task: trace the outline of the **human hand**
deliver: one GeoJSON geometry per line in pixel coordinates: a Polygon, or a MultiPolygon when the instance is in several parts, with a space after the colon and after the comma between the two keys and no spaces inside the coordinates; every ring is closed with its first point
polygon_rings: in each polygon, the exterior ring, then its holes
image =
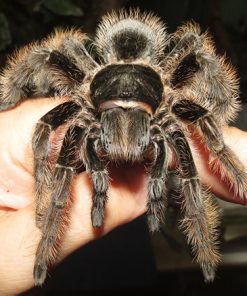
{"type": "MultiPolygon", "coordinates": [[[[34,127],[39,118],[53,107],[59,103],[59,101],[44,98],[26,101],[16,108],[0,113],[0,128],[1,132],[0,145],[0,234],[1,241],[0,248],[0,295],[16,294],[31,288],[33,284],[33,269],[36,249],[41,236],[40,230],[35,226],[35,200],[33,170],[33,158],[31,144],[31,139],[34,127]]],[[[145,212],[147,199],[147,179],[142,165],[129,168],[111,168],[111,185],[109,191],[109,199],[106,206],[106,215],[105,224],[101,232],[94,230],[91,224],[91,216],[92,194],[90,178],[86,173],[82,173],[75,178],[73,186],[73,201],[70,211],[70,222],[69,227],[64,236],[58,260],[62,259],[81,246],[120,225],[128,222],[145,212]]],[[[241,199],[237,197],[233,200],[233,195],[229,190],[228,185],[219,182],[218,176],[212,174],[208,167],[207,152],[198,141],[193,141],[193,145],[197,147],[198,153],[193,153],[196,161],[197,167],[203,182],[210,185],[211,189],[223,198],[232,202],[243,203],[241,199]]],[[[243,150],[247,145],[247,134],[234,128],[225,128],[224,133],[226,143],[232,148],[247,167],[247,157],[243,150]]]]}

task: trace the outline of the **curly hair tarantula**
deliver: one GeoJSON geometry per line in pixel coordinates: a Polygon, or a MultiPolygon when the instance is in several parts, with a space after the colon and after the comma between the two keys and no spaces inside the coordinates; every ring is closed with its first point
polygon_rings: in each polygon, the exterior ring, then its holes
{"type": "Polygon", "coordinates": [[[191,23],[183,24],[174,34],[168,34],[163,24],[158,17],[137,10],[114,12],[104,17],[97,30],[94,44],[99,56],[95,60],[86,49],[87,36],[78,30],[57,31],[47,39],[25,47],[11,58],[1,76],[0,85],[1,104],[0,111],[14,107],[21,101],[29,97],[40,96],[58,96],[69,98],[44,115],[36,125],[32,142],[34,154],[37,203],[36,214],[36,222],[43,234],[37,250],[34,271],[35,285],[42,285],[46,277],[48,267],[54,262],[56,255],[56,242],[61,234],[66,208],[69,202],[71,181],[82,164],[91,175],[94,193],[91,216],[93,227],[101,227],[104,222],[104,214],[109,183],[107,163],[121,161],[139,162],[144,160],[147,154],[152,154],[152,162],[148,171],[148,192],[147,215],[150,231],[158,230],[164,215],[166,204],[166,182],[168,171],[168,162],[171,152],[175,155],[177,163],[177,173],[181,181],[181,207],[183,215],[181,226],[191,247],[195,258],[201,266],[206,280],[213,280],[215,270],[220,259],[217,242],[217,211],[212,201],[212,194],[202,186],[187,139],[188,125],[195,125],[203,136],[205,143],[211,153],[210,164],[213,169],[220,170],[223,178],[229,179],[236,194],[246,199],[247,175],[234,153],[224,143],[220,128],[235,116],[239,108],[238,97],[238,82],[235,72],[223,57],[216,55],[213,43],[207,33],[201,33],[198,25],[191,23]],[[50,134],[63,124],[68,126],[55,164],[51,165],[49,158],[50,150],[50,134]]]}

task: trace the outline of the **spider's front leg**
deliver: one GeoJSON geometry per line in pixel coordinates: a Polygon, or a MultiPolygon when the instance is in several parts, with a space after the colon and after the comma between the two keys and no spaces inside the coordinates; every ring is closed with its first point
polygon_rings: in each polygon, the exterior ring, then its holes
{"type": "Polygon", "coordinates": [[[108,175],[104,164],[99,158],[96,153],[97,145],[100,135],[100,129],[91,126],[87,127],[82,126],[72,125],[66,133],[59,156],[57,160],[53,174],[50,181],[52,185],[51,192],[50,202],[47,208],[43,213],[41,228],[42,232],[42,237],[36,253],[36,259],[34,269],[34,275],[35,285],[42,285],[46,277],[48,267],[55,259],[59,237],[60,237],[64,227],[64,219],[67,215],[66,210],[69,202],[71,182],[73,177],[76,173],[76,167],[78,163],[80,148],[82,151],[83,162],[88,172],[91,173],[94,191],[92,213],[92,222],[94,227],[99,227],[103,224],[105,204],[107,197],[106,192],[108,188],[108,175]]]}
{"type": "Polygon", "coordinates": [[[181,227],[186,235],[188,241],[192,247],[192,251],[196,259],[201,266],[204,274],[205,280],[210,281],[214,279],[214,271],[219,261],[219,254],[217,244],[217,240],[218,236],[217,231],[218,221],[217,210],[211,201],[212,197],[209,192],[203,189],[199,177],[193,158],[190,147],[184,133],[182,126],[178,125],[177,121],[170,113],[170,108],[164,107],[157,111],[154,117],[157,124],[162,130],[176,158],[180,175],[181,181],[182,208],[184,215],[181,225],[181,227]]]}
{"type": "Polygon", "coordinates": [[[182,189],[184,218],[182,221],[181,226],[187,237],[188,241],[192,246],[192,251],[201,266],[206,281],[212,281],[214,278],[214,272],[219,260],[219,254],[217,244],[217,239],[218,237],[217,232],[218,220],[216,208],[214,207],[210,198],[213,198],[202,187],[194,162],[188,142],[181,128],[174,122],[173,122],[167,130],[168,134],[167,133],[168,140],[174,150],[178,163],[182,180],[182,189]]]}
{"type": "Polygon", "coordinates": [[[90,173],[92,177],[93,189],[93,204],[91,213],[92,223],[93,227],[102,227],[104,220],[105,206],[107,198],[107,193],[109,180],[108,179],[108,174],[105,163],[98,157],[97,152],[101,149],[100,140],[99,141],[100,135],[100,130],[96,128],[96,136],[88,138],[85,142],[85,147],[83,147],[84,153],[84,157],[83,158],[86,169],[90,173]]]}
{"type": "Polygon", "coordinates": [[[152,232],[158,230],[163,219],[167,202],[166,197],[166,184],[168,164],[168,147],[167,142],[160,128],[156,125],[151,124],[150,137],[150,141],[153,145],[154,161],[151,170],[149,174],[148,189],[148,194],[147,215],[149,227],[152,232]]]}
{"type": "Polygon", "coordinates": [[[55,260],[56,252],[56,246],[58,242],[58,239],[63,229],[63,224],[70,195],[70,190],[72,178],[75,173],[75,168],[76,160],[78,160],[76,153],[79,145],[84,138],[85,130],[77,126],[71,126],[66,133],[58,159],[55,168],[52,178],[51,198],[50,203],[44,215],[41,229],[42,233],[42,237],[39,244],[36,252],[36,256],[34,268],[34,279],[35,285],[42,285],[45,280],[48,266],[55,260]]]}
{"type": "Polygon", "coordinates": [[[235,194],[243,198],[247,199],[247,174],[244,167],[240,162],[235,154],[231,150],[230,148],[225,145],[222,135],[214,118],[206,109],[188,100],[183,99],[183,100],[173,104],[172,111],[176,116],[183,120],[186,120],[191,122],[198,126],[201,130],[203,134],[205,143],[212,153],[210,156],[209,166],[214,170],[220,170],[222,178],[226,176],[230,179],[235,194]]]}
{"type": "Polygon", "coordinates": [[[33,137],[32,142],[34,157],[34,170],[35,174],[36,196],[37,201],[36,210],[36,223],[38,227],[41,227],[43,222],[43,213],[46,208],[46,203],[44,199],[48,193],[51,182],[51,175],[49,159],[50,148],[49,141],[50,135],[52,131],[56,130],[59,126],[72,119],[81,109],[80,105],[73,101],[68,101],[57,106],[43,116],[39,121],[36,126],[33,137]]]}

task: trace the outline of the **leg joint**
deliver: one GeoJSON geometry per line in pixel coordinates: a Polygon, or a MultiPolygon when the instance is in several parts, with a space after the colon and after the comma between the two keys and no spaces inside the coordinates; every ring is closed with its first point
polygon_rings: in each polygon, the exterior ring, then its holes
{"type": "Polygon", "coordinates": [[[63,169],[68,170],[72,172],[74,171],[74,168],[70,166],[68,166],[62,165],[58,163],[54,166],[59,169],[63,169]]]}

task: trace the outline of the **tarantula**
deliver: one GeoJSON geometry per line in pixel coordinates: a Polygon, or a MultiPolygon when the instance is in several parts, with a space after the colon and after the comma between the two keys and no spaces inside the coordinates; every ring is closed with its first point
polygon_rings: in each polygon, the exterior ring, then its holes
{"type": "Polygon", "coordinates": [[[212,194],[202,186],[188,142],[188,126],[192,124],[200,130],[211,155],[210,164],[212,168],[221,170],[222,177],[227,177],[230,181],[235,193],[246,199],[247,176],[242,165],[234,154],[224,143],[220,128],[234,117],[239,108],[238,97],[238,82],[236,74],[232,67],[221,57],[216,54],[212,40],[207,33],[201,33],[198,25],[191,23],[183,24],[174,34],[168,34],[162,21],[157,17],[149,13],[142,13],[138,10],[122,11],[105,15],[97,30],[94,45],[97,49],[98,59],[94,58],[87,50],[88,37],[78,30],[57,31],[45,40],[26,46],[11,58],[1,76],[0,85],[1,104],[0,111],[14,107],[27,98],[37,96],[59,96],[67,99],[43,116],[36,125],[32,141],[34,156],[37,203],[36,214],[36,223],[43,233],[37,250],[34,271],[35,285],[42,285],[46,277],[48,267],[55,259],[56,250],[55,245],[63,227],[61,227],[70,196],[70,188],[72,179],[82,165],[91,174],[93,190],[92,223],[94,227],[101,227],[104,222],[104,213],[109,183],[107,163],[120,161],[133,162],[143,161],[147,154],[152,154],[152,162],[148,171],[148,192],[147,215],[149,226],[152,232],[158,229],[163,218],[166,205],[166,183],[168,171],[168,161],[171,153],[175,154],[177,165],[177,173],[181,181],[181,207],[183,215],[181,226],[191,246],[195,258],[201,266],[206,280],[212,280],[220,257],[217,244],[217,212],[212,200],[212,194]],[[67,130],[60,150],[54,165],[50,161],[50,134],[60,126],[67,123],[67,130]]]}

